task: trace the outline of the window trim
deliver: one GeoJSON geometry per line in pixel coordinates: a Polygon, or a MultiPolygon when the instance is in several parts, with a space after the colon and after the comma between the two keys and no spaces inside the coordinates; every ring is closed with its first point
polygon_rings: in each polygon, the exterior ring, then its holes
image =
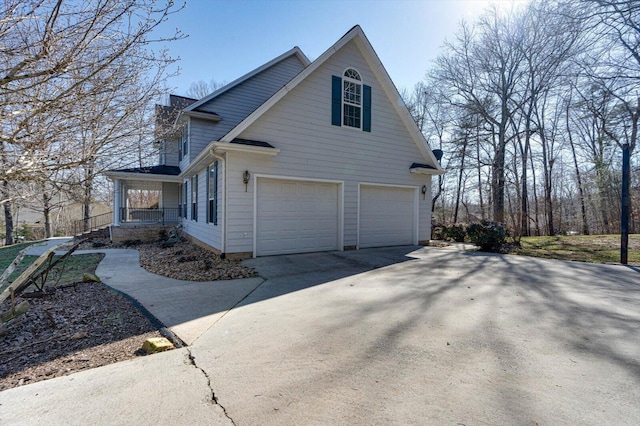
{"type": "Polygon", "coordinates": [[[359,130],[364,132],[371,133],[372,115],[372,87],[364,83],[362,79],[362,74],[356,69],[352,67],[347,67],[341,76],[336,75],[332,75],[331,84],[331,125],[339,127],[348,128],[355,131],[359,130]],[[360,108],[360,127],[352,126],[344,124],[344,86],[345,78],[350,79],[343,75],[349,70],[354,70],[360,77],[360,81],[352,80],[358,84],[361,84],[360,101],[360,106],[347,103],[347,105],[353,105],[360,108]]]}
{"type": "Polygon", "coordinates": [[[178,143],[179,147],[179,153],[178,151],[179,159],[177,160],[181,161],[185,158],[187,158],[189,147],[189,142],[188,144],[189,136],[189,121],[182,126],[182,129],[178,143]]]}
{"type": "Polygon", "coordinates": [[[361,130],[363,129],[363,96],[364,86],[360,72],[353,67],[349,67],[344,70],[342,74],[341,95],[341,125],[344,127],[348,127],[361,130]],[[358,126],[353,125],[346,123],[347,116],[345,113],[345,107],[350,107],[358,110],[357,118],[354,116],[353,120],[357,120],[358,126]],[[347,84],[352,85],[356,88],[355,93],[347,96],[347,84]],[[348,97],[359,97],[359,102],[351,102],[344,99],[348,97]],[[358,78],[352,77],[345,75],[350,72],[356,73],[358,78]]]}

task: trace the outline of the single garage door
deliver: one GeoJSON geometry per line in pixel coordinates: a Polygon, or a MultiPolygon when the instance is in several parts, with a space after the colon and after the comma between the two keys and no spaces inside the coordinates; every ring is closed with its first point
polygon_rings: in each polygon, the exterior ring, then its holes
{"type": "Polygon", "coordinates": [[[415,189],[365,185],[361,185],[360,189],[359,248],[374,247],[381,247],[399,245],[409,245],[415,243],[416,203],[415,189]]]}
{"type": "Polygon", "coordinates": [[[338,215],[339,197],[338,184],[301,181],[259,178],[257,190],[256,256],[338,250],[338,215]]]}

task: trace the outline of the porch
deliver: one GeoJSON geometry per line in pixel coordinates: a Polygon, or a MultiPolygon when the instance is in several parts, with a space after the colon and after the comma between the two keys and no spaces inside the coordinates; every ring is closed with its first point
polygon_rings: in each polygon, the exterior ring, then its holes
{"type": "Polygon", "coordinates": [[[180,219],[179,197],[180,187],[179,183],[128,179],[114,179],[114,226],[133,224],[137,225],[148,224],[176,225],[180,219]]]}
{"type": "Polygon", "coordinates": [[[125,228],[132,233],[132,228],[151,227],[173,227],[180,223],[180,186],[181,180],[178,175],[180,171],[178,167],[164,166],[154,166],[145,168],[127,169],[110,171],[105,174],[112,180],[114,185],[113,208],[113,228],[125,228]]]}

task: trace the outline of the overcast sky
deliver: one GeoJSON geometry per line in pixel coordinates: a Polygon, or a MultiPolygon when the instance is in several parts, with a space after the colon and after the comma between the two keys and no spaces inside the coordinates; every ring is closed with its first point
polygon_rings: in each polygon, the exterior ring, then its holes
{"type": "Polygon", "coordinates": [[[175,15],[164,25],[164,32],[178,28],[190,37],[167,45],[172,56],[180,56],[181,75],[169,81],[174,93],[184,95],[192,82],[212,80],[230,82],[297,45],[312,61],[319,56],[357,23],[361,26],[397,87],[410,89],[423,78],[430,63],[437,55],[444,39],[452,37],[461,21],[474,21],[491,2],[503,10],[521,6],[526,0],[328,0],[187,0],[187,8],[175,15]]]}

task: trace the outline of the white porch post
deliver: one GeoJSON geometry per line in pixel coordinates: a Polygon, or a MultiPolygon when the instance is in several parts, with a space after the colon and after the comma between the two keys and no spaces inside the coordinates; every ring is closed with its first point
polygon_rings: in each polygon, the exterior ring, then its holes
{"type": "Polygon", "coordinates": [[[120,219],[121,197],[121,179],[114,179],[114,203],[113,220],[114,226],[120,226],[120,219]]]}

